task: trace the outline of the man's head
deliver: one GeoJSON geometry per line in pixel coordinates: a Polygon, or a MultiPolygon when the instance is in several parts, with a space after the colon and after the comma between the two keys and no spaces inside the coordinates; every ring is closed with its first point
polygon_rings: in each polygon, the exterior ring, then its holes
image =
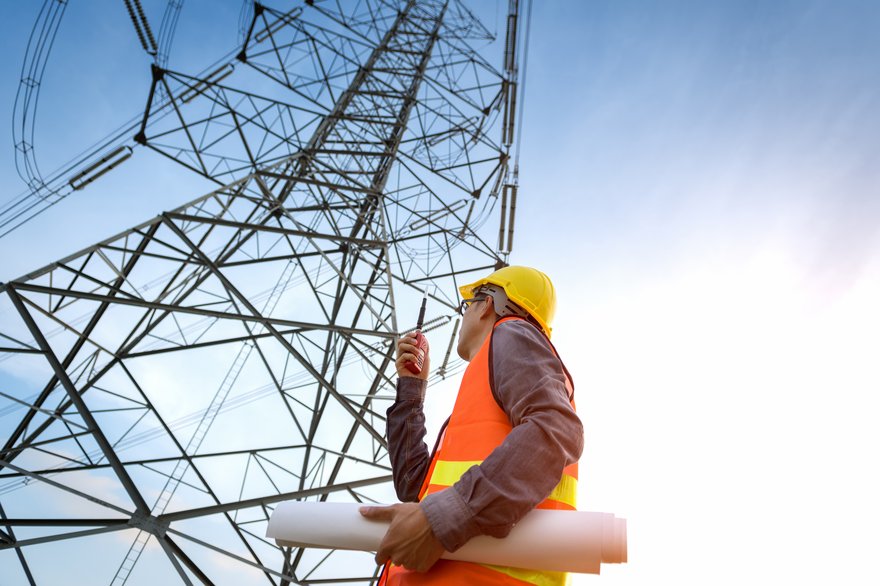
{"type": "Polygon", "coordinates": [[[526,318],[539,327],[549,338],[556,305],[555,288],[547,275],[533,268],[520,266],[509,266],[498,270],[484,278],[459,288],[462,299],[461,313],[463,317],[458,344],[458,354],[466,360],[470,360],[476,353],[498,318],[514,315],[526,318]]]}

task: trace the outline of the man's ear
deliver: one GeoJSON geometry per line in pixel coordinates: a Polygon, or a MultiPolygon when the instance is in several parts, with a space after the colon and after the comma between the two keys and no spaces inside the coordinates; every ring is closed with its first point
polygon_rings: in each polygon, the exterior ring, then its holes
{"type": "Polygon", "coordinates": [[[480,317],[483,318],[490,317],[494,322],[495,318],[494,299],[492,296],[487,296],[486,302],[482,304],[480,317]]]}

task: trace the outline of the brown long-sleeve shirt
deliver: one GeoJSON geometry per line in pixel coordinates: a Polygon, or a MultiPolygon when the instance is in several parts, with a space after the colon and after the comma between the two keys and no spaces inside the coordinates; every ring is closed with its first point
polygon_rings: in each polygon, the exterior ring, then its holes
{"type": "MultiPolygon", "coordinates": [[[[549,495],[561,477],[564,467],[580,458],[583,447],[583,427],[568,398],[562,365],[544,337],[534,326],[517,319],[498,324],[493,333],[491,360],[496,399],[514,427],[503,442],[478,466],[471,467],[451,488],[427,496],[421,503],[434,533],[446,550],[455,551],[474,536],[482,534],[503,538],[521,518],[549,495]]],[[[401,377],[397,384],[397,399],[387,412],[387,433],[395,488],[401,501],[417,501],[419,490],[429,467],[431,455],[424,439],[426,434],[423,408],[426,382],[412,377],[401,377]]]]}

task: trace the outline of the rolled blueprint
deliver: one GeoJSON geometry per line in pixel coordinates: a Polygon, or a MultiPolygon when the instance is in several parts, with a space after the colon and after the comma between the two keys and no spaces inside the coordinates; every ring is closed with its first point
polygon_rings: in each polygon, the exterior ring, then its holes
{"type": "MultiPolygon", "coordinates": [[[[621,563],[627,561],[626,520],[608,513],[535,509],[525,516],[504,539],[485,536],[474,537],[454,553],[444,552],[444,559],[490,564],[538,570],[598,574],[602,563],[621,563]]],[[[359,513],[360,504],[354,503],[340,503],[288,501],[277,506],[269,521],[267,535],[282,546],[377,551],[389,525],[387,521],[368,520],[359,513]]]]}

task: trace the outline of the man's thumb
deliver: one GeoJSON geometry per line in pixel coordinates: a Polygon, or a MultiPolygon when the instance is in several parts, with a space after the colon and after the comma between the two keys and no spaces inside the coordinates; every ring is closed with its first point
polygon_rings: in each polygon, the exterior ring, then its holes
{"type": "Polygon", "coordinates": [[[361,515],[369,519],[376,520],[392,520],[394,512],[392,506],[385,506],[381,507],[371,506],[369,507],[361,507],[359,511],[361,515]]]}

